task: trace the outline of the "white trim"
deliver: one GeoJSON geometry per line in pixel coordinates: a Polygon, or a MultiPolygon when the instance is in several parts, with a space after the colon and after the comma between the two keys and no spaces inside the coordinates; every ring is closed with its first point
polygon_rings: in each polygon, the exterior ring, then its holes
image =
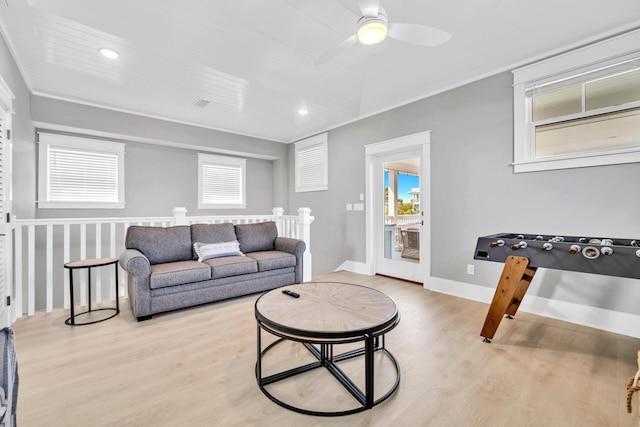
{"type": "Polygon", "coordinates": [[[537,171],[546,170],[564,169],[605,165],[635,163],[640,163],[640,151],[635,150],[629,152],[614,154],[607,154],[583,156],[574,158],[538,159],[529,161],[525,161],[517,163],[513,163],[515,173],[533,172],[537,171]]]}
{"type": "Polygon", "coordinates": [[[370,269],[368,265],[364,263],[348,260],[346,260],[337,268],[333,271],[347,271],[359,274],[366,275],[373,275],[373,273],[370,273],[370,269]]]}
{"type": "Polygon", "coordinates": [[[0,182],[5,190],[2,196],[2,204],[0,224],[0,232],[3,236],[0,240],[2,247],[0,261],[2,277],[0,281],[2,298],[0,302],[0,327],[8,327],[15,321],[16,305],[12,304],[7,307],[5,298],[13,299],[13,242],[12,223],[4,215],[10,215],[12,208],[13,189],[12,184],[12,157],[13,135],[12,125],[13,121],[13,113],[12,104],[15,97],[4,79],[0,75],[0,120],[2,124],[0,130],[3,134],[0,138],[4,143],[2,157],[3,167],[0,174],[0,182]]]}
{"type": "Polygon", "coordinates": [[[530,83],[534,81],[546,79],[554,75],[613,58],[626,56],[634,52],[638,52],[640,43],[640,30],[634,30],[594,43],[577,48],[572,50],[513,70],[514,78],[514,84],[518,84],[526,82],[530,83]]]}
{"type": "Polygon", "coordinates": [[[140,137],[110,132],[106,132],[55,124],[37,121],[32,121],[37,131],[52,131],[73,133],[110,139],[122,142],[134,142],[162,146],[185,149],[204,152],[214,153],[232,156],[237,156],[271,161],[280,159],[281,157],[230,150],[207,147],[193,144],[189,144],[151,138],[140,137]]]}
{"type": "MultiPolygon", "coordinates": [[[[430,153],[431,131],[425,131],[392,139],[365,145],[365,187],[366,201],[365,224],[366,246],[366,270],[370,276],[376,272],[375,241],[376,237],[375,208],[375,189],[373,184],[375,180],[374,165],[377,157],[384,154],[392,154],[421,149],[422,153],[420,166],[421,170],[421,187],[426,182],[426,188],[421,190],[421,204],[423,215],[427,220],[427,225],[421,228],[420,255],[423,277],[430,277],[430,243],[431,239],[429,222],[431,217],[430,183],[431,159],[430,153]]],[[[424,280],[415,280],[421,282],[424,280]]]]}
{"type": "Polygon", "coordinates": [[[15,96],[6,82],[2,76],[0,76],[0,107],[2,108],[10,114],[14,114],[12,107],[13,100],[15,100],[15,96]]]}

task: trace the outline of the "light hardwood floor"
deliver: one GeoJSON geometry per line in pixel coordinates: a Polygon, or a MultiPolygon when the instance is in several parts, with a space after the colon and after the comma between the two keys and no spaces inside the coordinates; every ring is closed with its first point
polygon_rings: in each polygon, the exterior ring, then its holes
{"type": "MultiPolygon", "coordinates": [[[[332,418],[301,415],[275,405],[258,390],[254,374],[256,351],[255,295],[157,316],[148,322],[135,322],[127,300],[121,299],[122,315],[95,325],[72,327],[63,324],[69,312],[61,309],[20,319],[14,325],[19,370],[18,426],[570,426],[638,426],[637,399],[634,399],[634,414],[625,413],[625,386],[628,378],[636,373],[640,340],[519,312],[514,320],[504,320],[491,344],[483,343],[479,333],[489,305],[424,290],[421,286],[385,278],[337,272],[314,279],[362,284],[381,290],[396,300],[401,316],[400,324],[387,335],[386,345],[399,362],[403,376],[394,396],[371,410],[348,416],[332,418]]],[[[316,407],[348,405],[348,397],[335,390],[333,378],[319,370],[281,386],[281,396],[316,407]]],[[[297,346],[285,344],[269,360],[273,367],[305,357],[297,346]]],[[[384,384],[386,370],[378,360],[377,381],[384,384]]],[[[344,366],[357,377],[358,362],[344,366]]]]}

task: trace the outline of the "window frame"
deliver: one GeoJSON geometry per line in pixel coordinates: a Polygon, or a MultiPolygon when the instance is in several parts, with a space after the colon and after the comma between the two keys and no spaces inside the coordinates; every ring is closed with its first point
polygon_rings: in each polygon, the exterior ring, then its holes
{"type": "MultiPolygon", "coordinates": [[[[640,43],[640,30],[631,32],[580,48],[512,71],[513,75],[514,143],[514,153],[513,172],[517,173],[585,167],[640,162],[640,146],[613,150],[605,150],[573,154],[567,154],[535,158],[535,125],[539,125],[544,121],[532,122],[532,99],[528,94],[532,87],[574,77],[584,73],[591,73],[600,69],[635,58],[640,58],[640,51],[637,47],[640,43]]],[[[600,115],[616,108],[607,107],[581,115],[581,117],[600,115]]],[[[558,121],[566,120],[567,116],[558,121]]],[[[618,74],[611,71],[611,75],[618,74]]]]}
{"type": "Polygon", "coordinates": [[[202,153],[198,153],[198,209],[246,209],[246,201],[247,197],[246,186],[246,159],[242,158],[224,156],[202,153]],[[205,164],[212,165],[219,165],[227,167],[236,167],[240,169],[242,174],[241,193],[241,199],[240,203],[204,203],[203,167],[205,164]]]}
{"type": "Polygon", "coordinates": [[[84,136],[83,137],[43,132],[38,132],[38,196],[37,207],[43,209],[123,209],[125,205],[125,176],[124,172],[125,166],[125,144],[116,142],[96,139],[84,136]],[[52,201],[48,199],[49,191],[49,150],[51,146],[81,151],[97,151],[117,155],[117,201],[113,202],[78,201],[52,201]]]}
{"type": "Polygon", "coordinates": [[[296,142],[295,145],[294,155],[295,161],[295,193],[304,192],[323,191],[328,190],[328,134],[327,132],[296,142]],[[322,183],[308,186],[301,184],[300,154],[316,147],[322,147],[323,170],[322,183]]]}

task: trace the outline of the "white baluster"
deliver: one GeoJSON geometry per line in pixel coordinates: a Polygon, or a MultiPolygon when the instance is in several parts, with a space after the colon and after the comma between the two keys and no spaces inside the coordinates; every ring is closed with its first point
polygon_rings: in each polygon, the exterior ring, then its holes
{"type": "MultiPolygon", "coordinates": [[[[65,223],[63,226],[63,264],[70,262],[70,224],[65,223]]],[[[69,310],[70,306],[70,294],[69,292],[70,270],[64,267],[64,308],[69,310]]]]}
{"type": "MultiPolygon", "coordinates": [[[[116,225],[113,221],[110,224],[110,235],[109,239],[110,249],[110,258],[117,258],[116,253],[116,225]]],[[[117,272],[114,275],[114,270],[110,269],[109,274],[109,284],[110,282],[109,289],[110,289],[109,298],[114,301],[118,296],[115,295],[115,283],[117,272]]]]}
{"type": "MultiPolygon", "coordinates": [[[[85,274],[81,274],[80,287],[80,302],[81,306],[87,305],[87,277],[90,273],[89,269],[86,269],[85,274]]],[[[80,223],[80,259],[82,260],[86,259],[86,245],[87,241],[86,236],[86,223],[80,223]]]]}
{"type": "MultiPolygon", "coordinates": [[[[101,280],[104,269],[99,268],[94,271],[95,281],[95,294],[96,304],[100,304],[102,300],[102,290],[101,288],[102,284],[102,280],[101,280]]],[[[95,227],[95,258],[98,259],[102,258],[102,252],[101,247],[102,243],[101,228],[101,224],[96,222],[95,227]]]]}
{"type": "Polygon", "coordinates": [[[53,312],[53,225],[49,224],[46,227],[46,312],[53,312]]]}
{"type": "Polygon", "coordinates": [[[15,226],[15,227],[13,244],[14,242],[14,274],[15,282],[14,309],[16,318],[21,318],[23,313],[23,281],[22,246],[22,233],[23,227],[19,225],[15,226]]]}
{"type": "Polygon", "coordinates": [[[35,225],[28,225],[27,242],[27,257],[28,255],[27,264],[27,276],[28,280],[27,285],[27,311],[28,315],[33,315],[35,312],[35,225]]]}
{"type": "Polygon", "coordinates": [[[298,223],[298,239],[303,240],[307,246],[303,257],[303,282],[311,281],[312,277],[312,260],[310,240],[310,226],[313,220],[310,214],[312,209],[304,207],[298,209],[299,218],[298,223]]]}

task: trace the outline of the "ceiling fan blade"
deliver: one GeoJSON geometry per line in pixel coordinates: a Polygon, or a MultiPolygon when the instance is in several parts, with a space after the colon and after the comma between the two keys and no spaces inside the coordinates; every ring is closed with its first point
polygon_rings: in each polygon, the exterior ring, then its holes
{"type": "Polygon", "coordinates": [[[359,6],[362,13],[364,17],[377,17],[379,12],[380,6],[380,0],[359,0],[359,6]]]}
{"type": "Polygon", "coordinates": [[[388,36],[404,42],[424,46],[437,46],[442,44],[449,40],[452,36],[451,34],[445,31],[430,27],[416,24],[402,23],[393,23],[388,30],[388,36]]]}
{"type": "Polygon", "coordinates": [[[357,40],[357,36],[354,34],[338,44],[328,50],[314,60],[315,65],[320,65],[339,55],[347,50],[351,47],[356,44],[357,40]]]}

